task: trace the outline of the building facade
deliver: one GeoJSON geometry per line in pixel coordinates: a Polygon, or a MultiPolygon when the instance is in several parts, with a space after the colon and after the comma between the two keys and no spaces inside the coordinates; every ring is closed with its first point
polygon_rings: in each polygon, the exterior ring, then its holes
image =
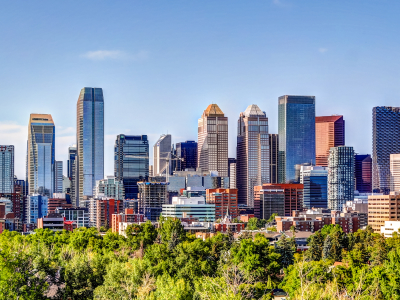
{"type": "Polygon", "coordinates": [[[160,216],[162,212],[162,208],[164,204],[168,204],[168,196],[167,187],[170,183],[160,182],[138,182],[139,192],[139,201],[138,205],[140,214],[144,214],[147,219],[151,221],[157,221],[160,216]]]}
{"type": "Polygon", "coordinates": [[[96,185],[93,193],[95,199],[107,199],[124,200],[125,198],[125,191],[124,186],[122,180],[118,180],[113,176],[107,176],[107,178],[105,179],[100,180],[96,181],[96,185]]]}
{"type": "Polygon", "coordinates": [[[305,163],[309,163],[315,166],[315,96],[290,96],[287,95],[279,97],[278,117],[279,151],[279,177],[278,181],[281,183],[289,183],[295,181],[295,166],[305,163]]]}
{"type": "Polygon", "coordinates": [[[55,156],[55,126],[51,115],[47,114],[31,114],[29,123],[28,134],[27,168],[27,179],[30,195],[37,194],[51,196],[54,191],[54,178],[55,156]]]}
{"type": "Polygon", "coordinates": [[[269,134],[269,138],[270,162],[270,183],[278,183],[278,173],[279,167],[278,169],[279,163],[279,135],[277,134],[269,134]]]}
{"type": "Polygon", "coordinates": [[[27,219],[27,223],[29,224],[36,223],[38,218],[42,218],[48,214],[48,196],[46,196],[38,194],[32,194],[34,195],[29,195],[27,198],[27,208],[26,206],[27,212],[26,211],[27,219]]]}
{"type": "Polygon", "coordinates": [[[55,161],[54,179],[55,181],[54,185],[54,189],[53,193],[63,193],[63,161],[55,161]]]}
{"type": "Polygon", "coordinates": [[[198,121],[198,166],[201,170],[206,172],[211,171],[217,171],[219,176],[226,177],[228,176],[228,118],[224,116],[223,111],[219,108],[217,104],[210,104],[204,112],[202,116],[198,121]]]}
{"type": "Polygon", "coordinates": [[[180,164],[180,168],[177,170],[179,171],[184,171],[187,169],[197,170],[197,142],[193,141],[184,141],[186,142],[176,143],[176,156],[181,159],[179,160],[180,164]]]}
{"type": "Polygon", "coordinates": [[[285,189],[276,187],[265,185],[260,186],[256,186],[254,192],[254,217],[267,220],[272,216],[272,214],[276,213],[281,216],[285,215],[284,214],[285,196],[285,189]]]}
{"type": "Polygon", "coordinates": [[[70,195],[72,203],[76,208],[76,202],[76,193],[77,189],[76,184],[76,160],[77,150],[75,146],[73,146],[68,148],[67,172],[67,175],[69,179],[70,183],[70,195]]]}
{"type": "Polygon", "coordinates": [[[162,207],[162,214],[164,217],[183,218],[187,218],[194,219],[201,222],[207,222],[205,221],[214,222],[215,220],[215,204],[207,204],[205,199],[203,196],[195,197],[184,197],[181,196],[177,197],[172,197],[172,204],[164,204],[162,207]]]}
{"type": "Polygon", "coordinates": [[[381,233],[381,226],[385,226],[385,221],[396,221],[400,219],[400,192],[393,192],[388,195],[372,195],[368,196],[368,223],[376,233],[381,233]]]}
{"type": "Polygon", "coordinates": [[[328,183],[328,209],[341,211],[346,202],[354,200],[354,169],[355,165],[354,158],[354,152],[353,147],[341,146],[337,147],[330,148],[329,162],[328,183]]]}
{"type": "Polygon", "coordinates": [[[316,166],[301,166],[300,175],[300,183],[304,185],[303,206],[305,208],[328,208],[328,192],[327,188],[328,184],[328,167],[316,166]]]}
{"type": "Polygon", "coordinates": [[[14,193],[14,145],[1,145],[0,148],[0,193],[14,193]]]}
{"type": "Polygon", "coordinates": [[[400,191],[400,154],[390,154],[390,191],[393,192],[400,191]]]}
{"type": "Polygon", "coordinates": [[[215,204],[215,220],[222,219],[228,214],[231,218],[235,218],[239,216],[238,201],[238,189],[206,189],[206,200],[207,204],[215,204]]]}
{"type": "Polygon", "coordinates": [[[76,176],[75,207],[79,206],[79,202],[84,196],[88,197],[92,197],[96,181],[104,178],[104,100],[102,88],[90,88],[86,87],[81,90],[77,103],[77,144],[76,167],[76,176]]]}
{"type": "Polygon", "coordinates": [[[372,160],[371,155],[368,154],[364,155],[356,154],[355,157],[355,189],[361,193],[371,193],[372,191],[372,160]]]}
{"type": "Polygon", "coordinates": [[[237,145],[236,181],[238,192],[238,203],[250,207],[254,207],[254,187],[266,183],[270,183],[270,157],[269,146],[268,121],[265,112],[261,111],[258,106],[253,104],[247,107],[246,111],[241,113],[238,120],[237,145]]]}
{"type": "Polygon", "coordinates": [[[87,227],[85,228],[89,227],[89,213],[87,208],[80,207],[78,208],[57,208],[54,213],[58,213],[60,214],[64,217],[66,221],[72,222],[74,224],[74,228],[87,227]]]}
{"type": "Polygon", "coordinates": [[[169,172],[170,164],[169,166],[171,155],[171,135],[169,134],[163,134],[154,145],[153,148],[153,176],[159,176],[163,175],[165,176],[169,172]]]}
{"type": "Polygon", "coordinates": [[[315,122],[316,152],[316,165],[319,166],[328,167],[328,163],[329,151],[331,147],[345,146],[345,122],[342,115],[334,115],[332,116],[320,116],[315,118],[315,122]]]}

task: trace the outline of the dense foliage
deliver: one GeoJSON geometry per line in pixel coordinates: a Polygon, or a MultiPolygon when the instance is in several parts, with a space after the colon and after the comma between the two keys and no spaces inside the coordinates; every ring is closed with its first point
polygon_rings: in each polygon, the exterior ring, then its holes
{"type": "Polygon", "coordinates": [[[36,230],[35,234],[24,236],[18,233],[5,231],[0,236],[0,299],[193,299],[197,300],[208,299],[222,300],[235,299],[273,299],[269,292],[274,288],[281,288],[288,292],[292,299],[400,299],[400,236],[395,234],[393,238],[385,239],[368,229],[345,235],[339,226],[327,226],[309,238],[309,250],[303,253],[296,253],[294,240],[283,235],[273,247],[263,235],[241,237],[237,242],[229,235],[219,234],[204,241],[186,233],[178,220],[162,219],[158,230],[150,222],[140,225],[129,225],[126,238],[108,231],[102,236],[93,228],[53,233],[48,230],[36,230]]]}

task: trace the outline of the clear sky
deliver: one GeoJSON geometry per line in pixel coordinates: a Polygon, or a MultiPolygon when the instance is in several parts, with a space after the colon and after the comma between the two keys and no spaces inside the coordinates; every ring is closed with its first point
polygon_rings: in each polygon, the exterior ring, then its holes
{"type": "Polygon", "coordinates": [[[354,147],[357,153],[371,153],[372,106],[400,106],[400,1],[253,0],[133,1],[82,0],[78,1],[10,1],[2,0],[0,11],[0,144],[13,144],[16,148],[16,176],[25,179],[25,165],[27,129],[30,113],[51,113],[56,125],[56,160],[63,160],[65,171],[68,146],[75,143],[76,121],[76,104],[81,87],[103,87],[105,101],[105,175],[113,175],[113,145],[117,134],[148,134],[152,147],[159,135],[167,132],[172,134],[173,142],[197,139],[197,121],[208,104],[216,102],[229,118],[229,157],[235,157],[236,135],[236,123],[239,115],[249,104],[257,104],[269,117],[270,133],[277,133],[277,98],[283,94],[315,95],[317,115],[343,114],[346,122],[346,144],[354,147]]]}

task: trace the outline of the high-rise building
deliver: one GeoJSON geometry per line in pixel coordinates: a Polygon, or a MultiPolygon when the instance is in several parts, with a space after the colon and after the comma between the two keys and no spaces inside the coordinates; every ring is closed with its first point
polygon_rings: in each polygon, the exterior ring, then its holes
{"type": "Polygon", "coordinates": [[[163,134],[154,145],[153,148],[153,176],[160,176],[164,174],[165,176],[169,171],[169,160],[171,157],[171,135],[169,134],[163,134]]]}
{"type": "Polygon", "coordinates": [[[269,158],[270,164],[270,168],[269,166],[270,172],[270,183],[278,183],[278,173],[279,167],[278,169],[279,163],[278,161],[279,157],[279,135],[277,134],[269,134],[269,140],[270,160],[269,158]]]}
{"type": "Polygon", "coordinates": [[[77,104],[77,145],[76,168],[76,186],[75,207],[79,206],[79,202],[84,196],[93,197],[93,190],[96,184],[96,181],[104,178],[104,103],[103,92],[101,88],[90,88],[86,87],[81,90],[77,104]]]}
{"type": "Polygon", "coordinates": [[[159,217],[162,212],[162,208],[163,204],[168,204],[168,198],[167,187],[169,183],[161,182],[138,182],[139,189],[139,193],[138,195],[139,201],[138,205],[140,214],[144,214],[147,219],[151,221],[157,221],[159,217]]]}
{"type": "MultiPolygon", "coordinates": [[[[262,189],[275,189],[277,190],[282,189],[284,192],[284,216],[288,216],[292,215],[292,210],[301,211],[303,208],[303,191],[304,187],[303,184],[263,184],[262,189]]],[[[257,190],[258,192],[261,190],[257,190]]]]}
{"type": "Polygon", "coordinates": [[[341,211],[346,202],[354,200],[354,168],[355,164],[354,159],[354,152],[353,147],[341,146],[337,147],[330,148],[329,162],[328,183],[328,209],[335,210],[341,211]]]}
{"type": "Polygon", "coordinates": [[[341,146],[345,145],[345,122],[342,115],[334,115],[332,116],[320,116],[315,118],[315,128],[316,146],[315,144],[316,152],[316,165],[319,166],[327,167],[328,163],[329,151],[331,147],[341,146]]]}
{"type": "Polygon", "coordinates": [[[309,163],[315,166],[315,96],[292,96],[286,95],[280,97],[278,110],[279,116],[278,126],[279,140],[279,181],[280,183],[295,182],[295,166],[305,163],[309,163]]]}
{"type": "Polygon", "coordinates": [[[176,156],[181,159],[180,160],[180,169],[177,171],[184,171],[187,169],[191,169],[196,170],[197,168],[197,142],[193,141],[185,141],[187,142],[176,143],[176,156]]]}
{"type": "Polygon", "coordinates": [[[371,155],[368,154],[364,155],[356,154],[355,157],[355,189],[361,193],[371,193],[372,191],[372,160],[371,155]]]}
{"type": "Polygon", "coordinates": [[[29,195],[27,199],[27,205],[26,209],[27,209],[26,215],[27,223],[36,223],[38,218],[41,218],[47,215],[48,211],[48,196],[44,196],[39,194],[32,194],[34,195],[29,195]]]}
{"type": "Polygon", "coordinates": [[[400,190],[400,154],[391,154],[390,157],[390,191],[393,192],[399,192],[400,190]]]}
{"type": "Polygon", "coordinates": [[[368,225],[370,225],[375,232],[380,233],[382,227],[385,223],[385,221],[396,221],[400,219],[400,210],[397,208],[400,207],[400,192],[391,192],[390,195],[372,195],[368,196],[368,225]]]}
{"type": "Polygon", "coordinates": [[[268,119],[265,113],[258,106],[253,104],[247,107],[246,111],[241,113],[238,122],[237,144],[236,185],[238,189],[238,203],[241,205],[246,205],[250,207],[254,207],[254,186],[258,186],[270,182],[270,160],[268,126],[268,119]]]}
{"type": "Polygon", "coordinates": [[[328,181],[328,167],[316,166],[301,166],[300,175],[300,183],[304,185],[303,206],[305,208],[311,209],[312,208],[328,208],[328,193],[327,189],[328,181]]]}
{"type": "Polygon", "coordinates": [[[122,180],[125,190],[125,199],[137,199],[139,190],[137,185],[138,181],[146,180],[149,176],[149,145],[147,135],[142,135],[134,136],[121,134],[117,136],[114,148],[114,175],[117,180],[122,180]]]}
{"type": "Polygon", "coordinates": [[[400,153],[400,107],[373,107],[373,140],[372,161],[373,191],[388,194],[390,190],[390,154],[400,153]]]}
{"type": "Polygon", "coordinates": [[[77,206],[76,199],[76,193],[77,189],[76,182],[76,162],[77,148],[74,146],[68,148],[67,173],[70,183],[70,195],[72,204],[76,207],[77,206]]]}
{"type": "Polygon", "coordinates": [[[0,145],[0,193],[14,193],[14,145],[0,145]]]}
{"type": "Polygon", "coordinates": [[[96,186],[94,190],[94,198],[97,199],[107,199],[124,200],[125,198],[125,193],[124,186],[122,180],[115,179],[117,178],[113,176],[107,176],[107,178],[105,179],[100,180],[96,181],[96,186]]]}
{"type": "Polygon", "coordinates": [[[265,185],[255,187],[254,206],[254,215],[256,218],[268,220],[272,215],[272,214],[276,213],[280,216],[284,216],[285,212],[284,213],[285,201],[285,192],[284,188],[276,186],[266,185],[265,185]]]}
{"type": "Polygon", "coordinates": [[[222,219],[228,214],[231,218],[235,218],[239,216],[238,201],[238,189],[224,189],[218,188],[220,189],[206,189],[206,200],[207,204],[215,204],[215,220],[222,219]]]}
{"type": "Polygon", "coordinates": [[[55,126],[51,115],[47,114],[31,114],[30,117],[28,133],[27,169],[27,178],[29,189],[29,195],[36,194],[51,196],[54,191],[54,175],[55,153],[55,126]]]}
{"type": "Polygon", "coordinates": [[[55,178],[54,193],[63,193],[63,161],[55,161],[55,178]]]}
{"type": "Polygon", "coordinates": [[[219,176],[226,177],[228,176],[228,118],[224,116],[224,114],[217,104],[210,104],[203,113],[202,117],[198,121],[198,166],[203,172],[213,171],[217,171],[219,176]]]}
{"type": "Polygon", "coordinates": [[[235,189],[237,188],[236,183],[236,177],[237,171],[236,173],[237,160],[234,158],[228,158],[228,174],[230,186],[231,189],[235,189]]]}

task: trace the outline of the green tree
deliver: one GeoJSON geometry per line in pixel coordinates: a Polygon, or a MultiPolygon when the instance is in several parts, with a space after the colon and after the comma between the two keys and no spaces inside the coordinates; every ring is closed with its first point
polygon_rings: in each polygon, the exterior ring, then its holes
{"type": "Polygon", "coordinates": [[[333,259],[331,254],[332,250],[332,239],[330,235],[326,235],[328,236],[325,238],[323,247],[322,256],[323,259],[333,259]]]}
{"type": "Polygon", "coordinates": [[[296,247],[294,242],[293,239],[290,239],[283,233],[280,237],[276,244],[277,253],[281,254],[280,255],[280,260],[283,267],[286,268],[290,265],[293,264],[294,254],[296,250],[296,247]]]}
{"type": "Polygon", "coordinates": [[[185,240],[186,238],[186,233],[183,226],[178,218],[170,218],[160,217],[159,221],[160,227],[157,232],[159,232],[161,237],[161,241],[164,243],[168,243],[169,241],[173,240],[173,246],[175,246],[180,242],[185,240]]]}
{"type": "Polygon", "coordinates": [[[307,252],[308,257],[310,260],[317,261],[321,260],[324,243],[324,240],[322,235],[320,231],[319,230],[310,236],[308,240],[308,244],[309,248],[307,252]]]}
{"type": "Polygon", "coordinates": [[[253,217],[255,218],[250,218],[247,224],[246,229],[249,230],[257,230],[258,228],[258,218],[253,217]]]}

